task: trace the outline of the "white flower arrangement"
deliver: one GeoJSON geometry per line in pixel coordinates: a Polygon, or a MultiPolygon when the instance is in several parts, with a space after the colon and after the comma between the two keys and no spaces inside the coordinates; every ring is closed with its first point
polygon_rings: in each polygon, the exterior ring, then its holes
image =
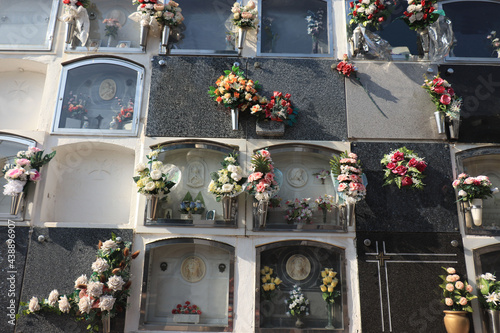
{"type": "Polygon", "coordinates": [[[288,300],[284,300],[288,307],[287,315],[297,317],[303,317],[309,315],[309,301],[304,295],[300,286],[294,285],[292,291],[290,291],[290,296],[288,300]]]}
{"type": "Polygon", "coordinates": [[[237,160],[238,158],[238,154],[234,152],[225,157],[221,164],[223,168],[210,174],[212,179],[208,187],[208,191],[216,196],[216,201],[218,202],[225,196],[234,197],[242,193],[244,189],[243,185],[247,179],[243,175],[243,171],[237,160]]]}
{"type": "Polygon", "coordinates": [[[138,192],[149,197],[152,196],[157,196],[161,198],[167,195],[175,184],[174,182],[167,180],[169,174],[165,174],[162,172],[163,162],[158,160],[158,156],[159,152],[156,150],[147,155],[149,168],[143,163],[138,164],[135,169],[138,174],[132,178],[138,186],[138,192]]]}
{"type": "Polygon", "coordinates": [[[234,25],[241,28],[256,28],[257,25],[258,13],[255,3],[251,0],[245,6],[241,6],[239,2],[235,2],[231,10],[233,14],[232,20],[234,25]]]}
{"type": "Polygon", "coordinates": [[[172,26],[176,26],[182,23],[184,19],[183,15],[181,14],[182,10],[177,2],[171,0],[166,4],[155,4],[154,7],[155,12],[154,15],[158,23],[162,25],[172,26]]]}

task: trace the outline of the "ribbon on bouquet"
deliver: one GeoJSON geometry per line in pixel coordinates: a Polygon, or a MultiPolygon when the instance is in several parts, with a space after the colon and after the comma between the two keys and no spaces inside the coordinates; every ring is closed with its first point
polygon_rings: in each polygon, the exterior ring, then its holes
{"type": "Polygon", "coordinates": [[[65,14],[61,17],[62,21],[67,22],[74,21],[76,25],[76,28],[74,33],[79,40],[80,40],[82,45],[85,45],[89,36],[89,32],[90,24],[88,13],[86,9],[82,6],[78,6],[77,9],[67,6],[65,14]]]}
{"type": "Polygon", "coordinates": [[[157,37],[160,36],[161,32],[161,27],[154,16],[152,16],[149,14],[137,11],[128,16],[128,18],[136,22],[140,23],[141,26],[149,26],[150,28],[149,32],[153,37],[157,37]]]}

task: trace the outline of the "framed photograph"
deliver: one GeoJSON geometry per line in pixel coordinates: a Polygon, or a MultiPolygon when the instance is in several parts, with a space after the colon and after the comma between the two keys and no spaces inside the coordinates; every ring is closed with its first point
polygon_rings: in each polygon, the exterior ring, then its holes
{"type": "Polygon", "coordinates": [[[211,211],[207,211],[206,214],[206,220],[213,220],[211,221],[215,220],[215,210],[209,210],[211,211]]]}
{"type": "Polygon", "coordinates": [[[119,48],[130,48],[131,42],[132,41],[120,41],[118,42],[116,47],[119,48]]]}

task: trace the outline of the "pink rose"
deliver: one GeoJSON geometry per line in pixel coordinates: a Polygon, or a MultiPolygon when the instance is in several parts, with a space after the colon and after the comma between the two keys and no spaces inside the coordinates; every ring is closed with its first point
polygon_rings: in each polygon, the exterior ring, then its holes
{"type": "Polygon", "coordinates": [[[267,173],[265,176],[265,180],[269,182],[270,184],[274,179],[274,174],[272,173],[267,173]]]}
{"type": "Polygon", "coordinates": [[[452,267],[450,267],[446,269],[447,273],[450,274],[455,274],[456,272],[456,270],[452,267]]]}
{"type": "Polygon", "coordinates": [[[388,169],[393,170],[396,166],[396,164],[391,162],[392,163],[388,163],[387,166],[388,169]]]}
{"type": "Polygon", "coordinates": [[[458,281],[455,283],[455,287],[460,290],[462,290],[464,287],[464,283],[460,281],[458,281]]]}
{"type": "Polygon", "coordinates": [[[39,152],[42,150],[36,147],[32,147],[28,149],[30,151],[28,152],[35,153],[39,152]]]}
{"type": "Polygon", "coordinates": [[[39,180],[40,180],[41,177],[38,171],[34,169],[32,171],[31,169],[29,173],[30,177],[30,180],[35,182],[39,180]]]}
{"type": "Polygon", "coordinates": [[[266,150],[262,149],[264,150],[261,150],[259,151],[260,155],[261,155],[266,158],[269,158],[270,157],[270,153],[266,150]]]}
{"type": "Polygon", "coordinates": [[[473,291],[473,287],[471,285],[467,285],[465,289],[466,289],[467,292],[472,293],[473,291]]]}
{"type": "Polygon", "coordinates": [[[357,155],[353,153],[349,153],[348,156],[348,157],[353,159],[357,159],[357,155]]]}
{"type": "Polygon", "coordinates": [[[19,159],[17,159],[16,162],[17,165],[22,167],[23,166],[29,165],[30,164],[30,160],[23,158],[19,159]]]}
{"type": "Polygon", "coordinates": [[[443,86],[437,86],[434,88],[434,92],[438,94],[443,94],[445,91],[445,87],[443,86]]]}
{"type": "Polygon", "coordinates": [[[347,187],[348,186],[344,183],[341,183],[338,187],[338,191],[341,192],[345,191],[347,187]]]}
{"type": "Polygon", "coordinates": [[[7,178],[16,179],[20,177],[24,174],[24,170],[23,169],[13,168],[14,169],[10,169],[6,174],[6,176],[7,178]]]}
{"type": "Polygon", "coordinates": [[[391,160],[393,163],[401,161],[404,159],[404,154],[402,152],[396,151],[398,152],[395,152],[391,158],[391,160]]]}
{"type": "Polygon", "coordinates": [[[456,179],[458,180],[454,180],[452,184],[452,185],[455,189],[460,183],[460,180],[456,179]]]}
{"type": "Polygon", "coordinates": [[[340,174],[337,178],[338,181],[340,182],[347,181],[349,180],[349,176],[348,176],[344,174],[340,174]]]}
{"type": "Polygon", "coordinates": [[[360,182],[360,177],[357,175],[354,174],[350,175],[350,180],[351,180],[355,182],[360,182]]]}
{"type": "Polygon", "coordinates": [[[445,94],[441,96],[440,101],[441,103],[445,105],[449,105],[451,101],[451,97],[448,95],[445,94]]]}
{"type": "Polygon", "coordinates": [[[453,300],[450,298],[445,298],[445,304],[448,306],[453,306],[453,300]]]}
{"type": "Polygon", "coordinates": [[[438,86],[442,85],[444,82],[445,81],[441,78],[435,78],[433,81],[434,84],[438,86]]]}
{"type": "Polygon", "coordinates": [[[469,177],[468,176],[466,173],[463,173],[459,174],[458,178],[460,179],[465,178],[469,177]]]}
{"type": "Polygon", "coordinates": [[[467,305],[468,304],[468,300],[464,297],[461,297],[459,301],[459,304],[463,306],[467,305]]]}
{"type": "Polygon", "coordinates": [[[267,184],[264,182],[259,182],[256,186],[256,190],[257,192],[261,192],[261,193],[265,191],[267,187],[267,184]]]}
{"type": "Polygon", "coordinates": [[[454,287],[453,284],[449,283],[447,284],[446,285],[446,290],[450,292],[454,291],[454,287]]]}
{"type": "Polygon", "coordinates": [[[263,173],[261,172],[256,172],[251,174],[250,174],[248,178],[248,181],[251,182],[258,180],[263,176],[263,173]]]}

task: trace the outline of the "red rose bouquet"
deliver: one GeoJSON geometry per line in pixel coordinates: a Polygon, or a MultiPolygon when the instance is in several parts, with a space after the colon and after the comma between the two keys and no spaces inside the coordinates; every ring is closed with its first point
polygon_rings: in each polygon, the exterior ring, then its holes
{"type": "Polygon", "coordinates": [[[407,9],[402,17],[409,27],[413,30],[426,28],[436,21],[439,17],[440,13],[437,9],[437,0],[408,0],[408,5],[407,9]]]}
{"type": "Polygon", "coordinates": [[[344,54],[343,56],[343,60],[338,63],[336,67],[336,69],[338,72],[338,73],[343,75],[346,77],[350,77],[353,72],[355,73],[357,70],[357,69],[353,64],[348,62],[348,59],[347,54],[344,54]]]}
{"type": "Polygon", "coordinates": [[[385,155],[381,161],[381,164],[383,164],[385,173],[384,177],[385,181],[384,186],[395,183],[399,188],[403,187],[407,187],[419,189],[423,189],[424,184],[421,180],[425,177],[423,173],[427,166],[426,162],[411,150],[407,149],[406,147],[402,147],[385,155]]]}
{"type": "Polygon", "coordinates": [[[284,122],[286,125],[291,126],[298,121],[297,120],[298,110],[292,106],[290,99],[291,95],[287,93],[283,95],[281,92],[275,91],[272,98],[267,104],[263,105],[257,104],[251,107],[251,114],[255,115],[260,118],[269,119],[273,121],[284,122]]]}
{"type": "Polygon", "coordinates": [[[436,106],[437,111],[445,113],[448,118],[453,119],[451,118],[459,119],[462,102],[462,98],[457,96],[454,91],[450,84],[445,80],[441,78],[438,73],[438,75],[434,76],[432,80],[425,79],[424,83],[422,86],[429,94],[433,102],[436,106]]]}
{"type": "Polygon", "coordinates": [[[201,316],[202,312],[198,306],[194,304],[192,304],[188,301],[186,301],[184,305],[179,304],[172,310],[172,314],[197,314],[201,316]]]}
{"type": "Polygon", "coordinates": [[[366,27],[367,26],[371,26],[378,30],[380,28],[380,24],[386,20],[390,16],[390,12],[387,6],[384,1],[376,0],[360,0],[357,2],[349,2],[350,9],[349,16],[351,16],[350,25],[354,24],[358,25],[361,24],[366,27]]]}

